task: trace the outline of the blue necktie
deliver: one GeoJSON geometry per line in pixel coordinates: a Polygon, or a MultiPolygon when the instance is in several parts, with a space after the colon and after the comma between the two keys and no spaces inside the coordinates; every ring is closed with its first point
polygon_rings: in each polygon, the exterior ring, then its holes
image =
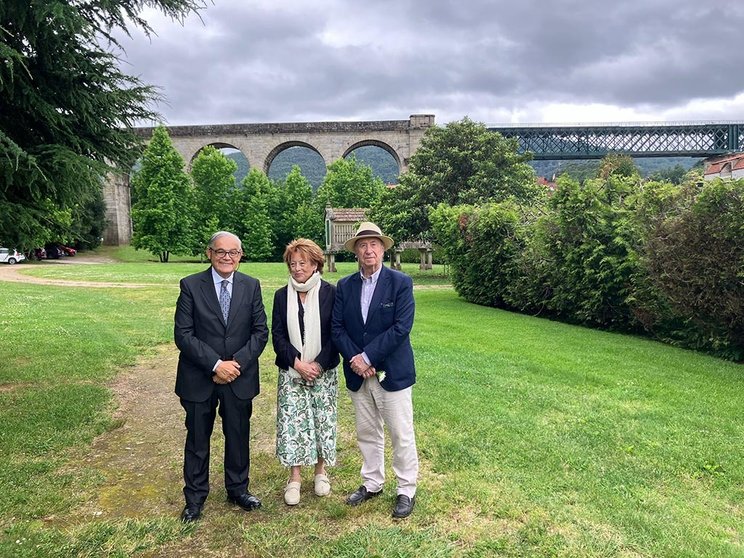
{"type": "Polygon", "coordinates": [[[229,280],[224,280],[221,282],[221,286],[219,298],[219,302],[223,317],[226,324],[227,322],[229,313],[230,305],[230,295],[228,289],[229,280]]]}

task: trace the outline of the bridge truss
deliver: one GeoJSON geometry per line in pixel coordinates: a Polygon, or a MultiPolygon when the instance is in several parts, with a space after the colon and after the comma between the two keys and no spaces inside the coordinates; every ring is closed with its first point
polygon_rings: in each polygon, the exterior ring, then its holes
{"type": "Polygon", "coordinates": [[[499,132],[505,137],[518,139],[520,152],[532,152],[535,160],[586,159],[599,159],[610,153],[618,153],[638,157],[706,157],[744,150],[744,123],[706,123],[684,124],[663,123],[659,124],[638,124],[542,126],[509,126],[489,127],[490,130],[499,132]]]}

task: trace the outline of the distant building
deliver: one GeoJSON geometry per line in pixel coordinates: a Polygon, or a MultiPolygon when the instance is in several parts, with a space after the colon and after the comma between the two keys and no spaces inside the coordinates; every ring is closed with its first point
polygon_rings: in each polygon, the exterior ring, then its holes
{"type": "Polygon", "coordinates": [[[704,162],[704,180],[711,180],[716,178],[729,179],[737,179],[744,178],[744,153],[737,153],[715,158],[710,158],[704,162]]]}
{"type": "Polygon", "coordinates": [[[548,189],[551,193],[555,191],[557,187],[555,180],[555,174],[550,181],[546,177],[540,176],[537,177],[537,183],[543,186],[548,189]]]}

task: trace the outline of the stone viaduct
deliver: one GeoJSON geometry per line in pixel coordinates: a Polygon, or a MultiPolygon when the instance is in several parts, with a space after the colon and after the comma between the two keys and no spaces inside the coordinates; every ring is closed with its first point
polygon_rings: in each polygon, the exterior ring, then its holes
{"type": "MultiPolygon", "coordinates": [[[[410,158],[419,146],[426,129],[434,125],[435,115],[411,115],[408,120],[345,122],[275,123],[183,126],[168,127],[168,132],[175,147],[189,166],[198,153],[206,146],[237,149],[243,153],[251,168],[261,168],[266,174],[277,155],[288,148],[299,146],[308,148],[319,154],[327,166],[358,148],[366,146],[377,146],[388,152],[396,160],[400,172],[406,172],[410,158]]],[[[104,237],[105,244],[126,244],[130,242],[132,232],[130,211],[131,201],[128,175],[112,176],[108,178],[104,191],[109,224],[104,237]]],[[[147,140],[151,137],[154,128],[138,128],[137,133],[147,140]]]]}

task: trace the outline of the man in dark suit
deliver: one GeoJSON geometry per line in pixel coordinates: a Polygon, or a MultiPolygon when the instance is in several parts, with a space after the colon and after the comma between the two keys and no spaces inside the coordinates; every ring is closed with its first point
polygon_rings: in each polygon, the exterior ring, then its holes
{"type": "Polygon", "coordinates": [[[415,382],[415,367],[409,335],[414,321],[414,302],[411,277],[383,266],[384,252],[393,246],[393,239],[382,234],[376,224],[363,222],[355,235],[344,246],[356,254],[361,270],[340,280],[337,285],[332,324],[332,338],[343,357],[344,374],[355,410],[357,438],[363,461],[361,472],[363,484],[345,500],[349,505],[356,506],[381,493],[384,481],[384,424],[390,433],[393,450],[393,467],[397,480],[397,495],[392,514],[394,518],[406,518],[414,509],[418,470],[418,461],[413,423],[412,387],[415,382]]]}
{"type": "Polygon", "coordinates": [[[206,253],[211,262],[210,269],[181,279],[175,317],[174,338],[180,352],[175,390],[186,413],[186,437],[184,457],[184,495],[187,503],[180,518],[185,522],[198,520],[209,491],[209,470],[210,440],[218,406],[225,439],[224,472],[228,500],[247,511],[260,507],[260,500],[247,491],[249,478],[249,443],[252,400],[259,392],[258,359],[268,340],[267,321],[258,280],[237,271],[242,253],[241,240],[231,232],[219,231],[211,237],[206,253]]]}

